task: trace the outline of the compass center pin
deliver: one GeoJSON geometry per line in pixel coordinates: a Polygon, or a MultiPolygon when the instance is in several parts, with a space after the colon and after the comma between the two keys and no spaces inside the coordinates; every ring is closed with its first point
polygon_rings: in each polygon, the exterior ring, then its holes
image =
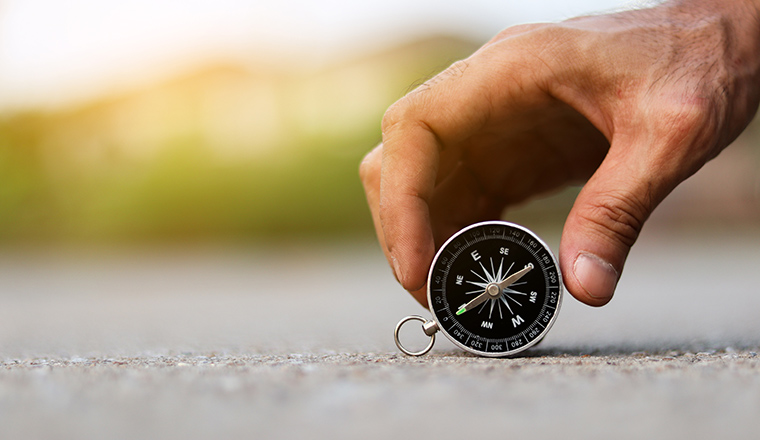
{"type": "Polygon", "coordinates": [[[486,287],[486,291],[490,297],[498,297],[501,293],[501,289],[497,284],[493,283],[491,283],[486,287]]]}

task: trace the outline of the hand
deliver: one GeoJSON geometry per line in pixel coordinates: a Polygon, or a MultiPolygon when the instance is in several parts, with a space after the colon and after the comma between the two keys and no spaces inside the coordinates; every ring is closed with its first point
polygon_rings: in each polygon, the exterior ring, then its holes
{"type": "Polygon", "coordinates": [[[665,3],[654,8],[572,19],[562,23],[515,26],[504,31],[464,61],[460,61],[395,103],[383,117],[383,142],[364,159],[360,171],[379,240],[399,282],[424,306],[426,275],[437,247],[460,228],[478,221],[500,218],[506,207],[574,183],[586,182],[565,223],[559,257],[566,287],[579,301],[596,306],[606,304],[612,296],[629,251],[650,213],[674,188],[727,146],[751,120],[760,99],[760,2],[756,0],[684,0],[665,3]]]}

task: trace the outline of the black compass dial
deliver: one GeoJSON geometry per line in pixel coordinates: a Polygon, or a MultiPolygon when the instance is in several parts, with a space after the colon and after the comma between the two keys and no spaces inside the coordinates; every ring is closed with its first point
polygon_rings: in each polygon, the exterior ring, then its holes
{"type": "Polygon", "coordinates": [[[441,331],[460,347],[484,356],[503,356],[517,353],[537,343],[546,333],[554,322],[561,302],[562,282],[557,263],[549,248],[532,232],[518,225],[501,221],[479,223],[464,229],[449,239],[441,248],[433,261],[428,280],[428,299],[431,311],[441,331]]]}

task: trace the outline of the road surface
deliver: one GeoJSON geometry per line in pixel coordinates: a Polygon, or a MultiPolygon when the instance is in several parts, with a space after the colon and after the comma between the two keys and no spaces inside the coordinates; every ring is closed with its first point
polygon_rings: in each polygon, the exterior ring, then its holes
{"type": "MultiPolygon", "coordinates": [[[[45,250],[5,251],[0,257],[0,438],[121,439],[148,438],[301,438],[318,439],[457,438],[480,435],[514,438],[755,438],[760,428],[760,343],[759,232],[695,234],[645,234],[632,253],[617,294],[609,306],[598,309],[582,306],[567,295],[554,329],[537,348],[515,359],[484,359],[465,354],[441,337],[431,355],[415,359],[400,354],[392,342],[392,329],[402,316],[426,313],[397,287],[378,249],[372,245],[308,246],[286,245],[252,249],[139,250],[114,252],[45,250]]],[[[413,329],[403,335],[410,344],[426,343],[413,329]]]]}

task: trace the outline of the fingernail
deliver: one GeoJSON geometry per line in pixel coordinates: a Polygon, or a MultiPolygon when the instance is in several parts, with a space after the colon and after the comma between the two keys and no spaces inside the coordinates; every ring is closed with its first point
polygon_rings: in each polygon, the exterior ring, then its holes
{"type": "Polygon", "coordinates": [[[576,259],[573,270],[576,278],[588,295],[593,298],[598,299],[608,299],[612,297],[619,277],[618,273],[612,265],[601,258],[591,253],[581,252],[576,259]]]}
{"type": "Polygon", "coordinates": [[[402,273],[398,260],[393,256],[391,256],[392,266],[393,271],[396,278],[398,282],[402,285],[404,285],[404,282],[402,273]]]}

